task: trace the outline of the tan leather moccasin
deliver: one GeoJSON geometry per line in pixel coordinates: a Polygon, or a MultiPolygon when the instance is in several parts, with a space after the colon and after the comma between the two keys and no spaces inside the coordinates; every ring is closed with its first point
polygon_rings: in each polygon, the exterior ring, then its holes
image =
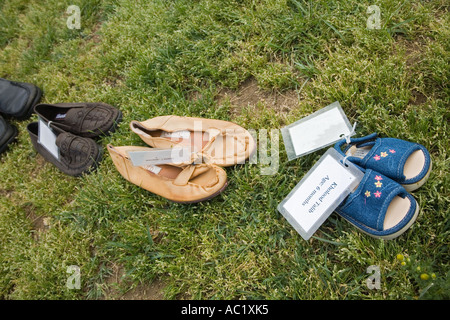
{"type": "Polygon", "coordinates": [[[244,163],[252,155],[256,148],[255,142],[251,134],[245,129],[238,125],[228,121],[169,115],[156,117],[142,122],[134,121],[130,123],[131,130],[140,136],[142,140],[150,146],[163,149],[171,148],[177,146],[190,146],[193,152],[199,154],[203,159],[207,163],[225,167],[244,163]]]}
{"type": "Polygon", "coordinates": [[[225,170],[217,166],[209,164],[200,164],[196,165],[192,164],[186,166],[171,164],[140,166],[133,166],[128,153],[130,151],[141,151],[152,150],[152,148],[145,147],[125,146],[115,147],[109,144],[107,148],[115,166],[121,175],[130,182],[139,186],[144,189],[161,196],[172,201],[180,203],[194,203],[210,199],[221,193],[227,187],[227,176],[225,170]]]}

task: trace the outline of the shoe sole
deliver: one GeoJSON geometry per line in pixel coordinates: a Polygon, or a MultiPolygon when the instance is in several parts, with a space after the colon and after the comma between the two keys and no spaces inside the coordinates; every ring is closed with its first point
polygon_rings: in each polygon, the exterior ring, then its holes
{"type": "Polygon", "coordinates": [[[412,184],[402,185],[404,187],[406,191],[411,192],[416,190],[425,184],[429,177],[432,169],[432,163],[430,159],[430,167],[427,173],[424,177],[424,178],[417,182],[412,184]]]}
{"type": "Polygon", "coordinates": [[[13,131],[11,135],[6,141],[0,148],[0,154],[7,150],[7,149],[11,143],[15,141],[17,136],[18,136],[18,131],[16,127],[15,126],[11,126],[11,127],[13,131]]]}
{"type": "Polygon", "coordinates": [[[205,198],[197,200],[189,201],[179,201],[169,200],[175,203],[184,204],[192,204],[200,202],[209,200],[215,197],[224,191],[228,185],[228,181],[227,181],[222,188],[215,193],[205,198]]]}

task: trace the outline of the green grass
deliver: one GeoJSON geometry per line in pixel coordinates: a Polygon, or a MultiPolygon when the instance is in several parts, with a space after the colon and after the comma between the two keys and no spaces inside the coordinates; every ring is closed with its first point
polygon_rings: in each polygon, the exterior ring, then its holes
{"type": "Polygon", "coordinates": [[[374,132],[421,143],[431,151],[433,167],[429,182],[413,193],[422,210],[413,227],[396,240],[382,241],[366,236],[335,214],[331,215],[310,241],[304,241],[275,208],[315,163],[324,150],[289,162],[281,140],[279,170],[274,176],[261,175],[261,165],[249,163],[227,169],[230,184],[224,193],[210,201],[192,205],[174,204],[125,181],[116,170],[107,154],[96,172],[80,178],[67,177],[33,151],[26,129],[27,121],[10,120],[20,131],[18,140],[0,159],[0,297],[4,299],[90,299],[113,298],[139,285],[150,286],[157,278],[164,283],[163,295],[168,299],[449,299],[449,294],[449,137],[449,8],[445,1],[305,1],[301,0],[269,1],[180,0],[174,1],[87,0],[53,1],[0,0],[0,77],[37,84],[45,92],[43,102],[102,101],[116,106],[124,112],[123,124],[112,136],[102,138],[101,145],[144,145],[128,128],[129,121],[171,114],[231,120],[249,129],[278,129],[339,100],[351,122],[358,121],[357,132],[359,136],[374,132]],[[233,101],[219,98],[222,89],[238,91],[247,80],[255,81],[262,92],[275,96],[289,94],[298,97],[297,103],[287,112],[279,112],[261,102],[255,105],[234,105],[233,101]],[[69,30],[66,26],[68,5],[78,5],[81,9],[81,30],[69,30]],[[367,30],[367,7],[373,4],[380,6],[382,29],[367,30]],[[380,266],[381,290],[371,290],[366,286],[367,268],[372,265],[380,266]],[[81,289],[67,289],[66,284],[69,265],[78,265],[81,271],[81,289]],[[396,257],[400,253],[410,258],[404,267],[396,257]],[[435,279],[421,280],[420,273],[435,274],[435,279]],[[48,227],[38,228],[35,221],[47,220],[48,227]],[[114,281],[117,269],[121,270],[118,281],[114,281]]]}

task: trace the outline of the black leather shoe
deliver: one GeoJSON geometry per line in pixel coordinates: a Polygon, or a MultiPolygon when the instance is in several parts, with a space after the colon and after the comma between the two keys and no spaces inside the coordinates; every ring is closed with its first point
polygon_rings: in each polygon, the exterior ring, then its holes
{"type": "Polygon", "coordinates": [[[4,152],[7,148],[10,143],[13,142],[16,137],[18,133],[17,129],[15,126],[11,125],[8,123],[0,116],[0,153],[4,152]]]}
{"type": "Polygon", "coordinates": [[[6,79],[0,78],[0,113],[9,116],[20,119],[26,119],[30,117],[33,112],[33,108],[40,101],[42,94],[41,89],[34,85],[29,83],[24,83],[12,81],[6,79]]]}

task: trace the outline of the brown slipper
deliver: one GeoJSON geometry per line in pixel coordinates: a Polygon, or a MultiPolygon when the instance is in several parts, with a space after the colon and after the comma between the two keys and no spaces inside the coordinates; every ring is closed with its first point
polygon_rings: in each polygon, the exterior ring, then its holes
{"type": "Polygon", "coordinates": [[[55,104],[37,104],[34,109],[38,116],[50,124],[52,128],[56,127],[63,130],[77,135],[82,137],[93,138],[113,132],[122,118],[121,111],[105,103],[59,103],[55,104]]]}
{"type": "Polygon", "coordinates": [[[51,163],[64,173],[71,176],[81,176],[82,174],[91,172],[97,167],[102,157],[102,149],[94,140],[87,138],[77,136],[57,128],[53,128],[53,131],[57,136],[55,143],[59,150],[59,160],[43,146],[39,142],[39,133],[38,122],[33,122],[28,125],[27,128],[32,143],[35,150],[47,161],[51,163]]]}

